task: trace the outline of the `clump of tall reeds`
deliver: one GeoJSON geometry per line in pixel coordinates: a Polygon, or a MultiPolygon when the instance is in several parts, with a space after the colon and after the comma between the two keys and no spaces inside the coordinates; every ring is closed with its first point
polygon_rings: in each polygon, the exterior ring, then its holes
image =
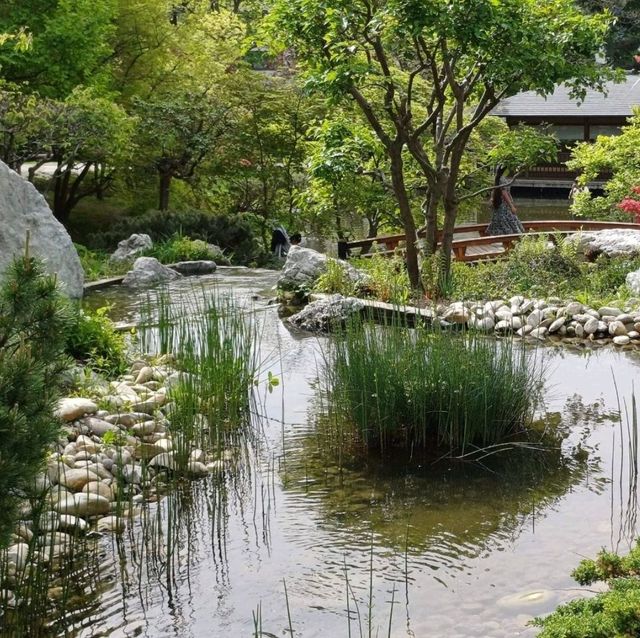
{"type": "Polygon", "coordinates": [[[325,365],[324,376],[331,411],[342,438],[349,437],[368,448],[402,447],[463,454],[510,440],[522,439],[536,407],[542,380],[542,366],[528,356],[524,349],[507,340],[498,341],[466,333],[453,333],[426,327],[408,328],[399,317],[383,326],[376,326],[356,316],[337,339],[325,365]]]}
{"type": "Polygon", "coordinates": [[[257,348],[258,336],[255,323],[248,319],[232,299],[218,294],[203,294],[196,303],[195,298],[172,303],[166,295],[160,295],[148,306],[154,315],[145,317],[142,340],[145,349],[156,354],[171,353],[180,372],[177,379],[170,384],[169,394],[174,406],[169,416],[177,455],[195,445],[204,449],[223,449],[224,445],[234,445],[246,434],[241,426],[248,423],[253,389],[259,366],[257,348]]]}

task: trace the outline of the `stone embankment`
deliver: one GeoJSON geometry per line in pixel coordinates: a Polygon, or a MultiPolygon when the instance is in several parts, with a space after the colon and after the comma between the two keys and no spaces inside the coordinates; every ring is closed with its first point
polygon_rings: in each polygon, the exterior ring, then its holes
{"type": "MultiPolygon", "coordinates": [[[[63,560],[77,550],[79,538],[88,534],[122,533],[130,519],[140,513],[142,505],[146,500],[156,500],[167,490],[173,475],[195,479],[222,472],[234,456],[231,450],[204,451],[172,432],[171,417],[174,404],[170,395],[184,374],[177,370],[170,355],[164,355],[154,366],[143,360],[134,361],[129,374],[114,382],[93,378],[81,396],[64,398],[57,403],[56,415],[63,423],[59,442],[48,458],[45,470],[37,477],[35,490],[43,499],[45,512],[38,515],[25,500],[8,551],[4,582],[18,579],[30,564],[40,569],[40,564],[63,560]]],[[[197,426],[206,432],[209,424],[203,415],[196,415],[197,426]]]]}
{"type": "Polygon", "coordinates": [[[313,295],[315,300],[289,319],[292,324],[302,329],[316,332],[329,330],[337,323],[343,323],[349,315],[359,312],[369,313],[378,318],[388,317],[395,313],[404,314],[411,324],[417,321],[438,325],[444,328],[457,326],[500,336],[512,335],[533,340],[562,339],[576,343],[612,343],[618,346],[633,344],[640,345],[640,300],[630,299],[624,307],[603,306],[595,309],[578,302],[563,303],[558,299],[528,299],[522,296],[514,296],[507,300],[494,300],[486,302],[459,302],[438,305],[434,308],[418,308],[410,306],[396,306],[379,302],[333,295],[313,295]]]}

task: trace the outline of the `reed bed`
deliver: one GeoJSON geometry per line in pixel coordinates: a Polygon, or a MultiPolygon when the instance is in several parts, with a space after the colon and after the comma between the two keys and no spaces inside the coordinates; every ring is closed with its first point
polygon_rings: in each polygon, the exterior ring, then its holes
{"type": "Polygon", "coordinates": [[[469,333],[453,333],[421,326],[411,330],[399,317],[382,326],[375,326],[364,318],[356,317],[348,323],[343,333],[337,337],[331,353],[325,361],[323,379],[332,421],[341,440],[352,440],[370,449],[401,447],[464,455],[471,451],[525,438],[539,401],[544,367],[513,341],[488,339],[469,333]]]}

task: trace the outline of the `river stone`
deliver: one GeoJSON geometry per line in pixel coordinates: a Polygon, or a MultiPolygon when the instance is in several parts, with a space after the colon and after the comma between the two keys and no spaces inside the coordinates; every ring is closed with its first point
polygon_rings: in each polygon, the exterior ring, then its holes
{"type": "Polygon", "coordinates": [[[154,433],[156,429],[156,422],[152,420],[148,420],[141,423],[137,423],[132,426],[132,430],[133,434],[139,437],[154,433]]]}
{"type": "Polygon", "coordinates": [[[61,530],[73,534],[79,532],[86,532],[88,528],[88,523],[84,519],[70,515],[64,514],[59,516],[58,527],[61,530]]]}
{"type": "Polygon", "coordinates": [[[616,320],[624,324],[633,324],[634,322],[634,316],[628,313],[624,313],[618,316],[617,315],[616,320]]]}
{"type": "Polygon", "coordinates": [[[187,465],[187,472],[191,477],[196,478],[207,476],[209,472],[207,468],[204,463],[197,461],[190,460],[187,465]]]}
{"type": "Polygon", "coordinates": [[[502,320],[495,324],[495,332],[502,334],[506,334],[512,331],[511,321],[507,320],[502,320]]]}
{"type": "Polygon", "coordinates": [[[563,327],[565,323],[565,317],[561,317],[559,318],[554,320],[551,324],[548,329],[548,332],[551,334],[559,331],[561,327],[563,327]]]}
{"type": "Polygon", "coordinates": [[[545,338],[548,330],[546,327],[537,327],[532,330],[529,334],[529,336],[536,338],[541,340],[545,338]]]}
{"type": "Polygon", "coordinates": [[[148,234],[132,234],[130,237],[119,242],[116,250],[110,257],[110,261],[114,263],[120,263],[132,260],[137,256],[149,249],[153,247],[153,242],[151,238],[148,234]]]}
{"type": "Polygon", "coordinates": [[[592,317],[584,323],[584,331],[586,335],[590,335],[595,333],[598,329],[599,324],[599,320],[593,317],[592,317]]]}
{"type": "Polygon", "coordinates": [[[472,325],[478,330],[487,333],[493,331],[495,327],[495,320],[490,316],[488,316],[474,321],[472,325]]]}
{"type": "Polygon", "coordinates": [[[58,475],[58,481],[60,484],[73,492],[80,492],[88,482],[99,480],[99,476],[94,472],[88,468],[74,469],[69,469],[65,466],[61,466],[62,470],[58,475]]]}
{"type": "Polygon", "coordinates": [[[574,332],[576,337],[581,338],[585,335],[585,329],[583,325],[579,323],[575,323],[577,324],[574,327],[574,332]]]}
{"type": "Polygon", "coordinates": [[[110,509],[110,501],[102,496],[95,494],[88,494],[82,493],[67,496],[54,504],[54,510],[61,514],[68,514],[85,517],[103,514],[108,514],[110,509]]]}
{"type": "Polygon", "coordinates": [[[608,326],[608,331],[610,335],[615,336],[621,336],[627,334],[627,330],[624,324],[620,321],[615,320],[611,322],[608,326]]]}
{"type": "Polygon", "coordinates": [[[135,412],[129,412],[125,413],[105,416],[105,420],[115,425],[122,425],[128,429],[137,423],[148,420],[149,416],[147,413],[135,412]]]}
{"type": "MultiPolygon", "coordinates": [[[[308,248],[295,245],[291,247],[277,283],[278,289],[286,291],[297,291],[301,289],[311,289],[319,277],[327,270],[328,256],[308,248]]],[[[368,283],[369,277],[346,262],[339,260],[333,260],[340,265],[349,281],[357,285],[368,283]]]]}
{"type": "Polygon", "coordinates": [[[320,299],[309,304],[299,312],[289,318],[289,322],[300,329],[312,332],[326,332],[344,323],[350,316],[359,312],[365,307],[361,300],[336,294],[320,299]]]}
{"type": "Polygon", "coordinates": [[[596,332],[607,333],[608,333],[608,325],[604,320],[603,322],[602,320],[598,322],[598,327],[596,332]]]}
{"type": "Polygon", "coordinates": [[[534,328],[531,325],[525,324],[517,331],[517,335],[521,337],[527,336],[534,328]]]}
{"type": "Polygon", "coordinates": [[[611,316],[616,317],[619,315],[623,314],[622,310],[615,307],[611,307],[605,306],[598,309],[598,313],[601,319],[606,316],[611,316]]]}
{"type": "Polygon", "coordinates": [[[174,457],[173,452],[165,452],[153,457],[149,463],[149,467],[158,467],[173,470],[175,469],[175,461],[174,457]]]}
{"type": "Polygon", "coordinates": [[[582,313],[584,308],[583,304],[576,302],[570,302],[566,307],[566,314],[570,316],[576,315],[582,313]]]}
{"type": "Polygon", "coordinates": [[[157,259],[150,257],[140,257],[135,260],[132,269],[124,277],[122,284],[132,288],[142,288],[169,282],[182,277],[179,273],[161,264],[157,259]]]}
{"type": "Polygon", "coordinates": [[[138,412],[143,412],[149,415],[153,415],[155,411],[164,405],[168,401],[165,393],[157,393],[142,401],[131,404],[132,409],[138,412]]]}
{"type": "Polygon", "coordinates": [[[92,414],[97,412],[98,407],[92,400],[84,398],[64,398],[59,401],[54,412],[55,416],[67,422],[72,421],[86,414],[92,414]]]}
{"type": "Polygon", "coordinates": [[[533,328],[537,327],[543,319],[543,314],[541,309],[535,309],[528,315],[526,323],[533,328]]]}
{"type": "Polygon", "coordinates": [[[470,320],[471,316],[470,310],[461,302],[455,302],[446,309],[444,313],[443,318],[453,323],[464,324],[470,320]]]}
{"type": "Polygon", "coordinates": [[[81,424],[87,427],[91,433],[102,438],[108,432],[112,432],[116,434],[120,432],[120,429],[116,426],[102,419],[94,417],[88,417],[81,420],[81,424]]]}
{"type": "Polygon", "coordinates": [[[617,345],[621,346],[626,345],[630,343],[630,337],[627,335],[618,335],[613,338],[613,341],[615,345],[617,345]]]}
{"type": "Polygon", "coordinates": [[[26,236],[29,232],[29,254],[43,260],[46,271],[56,275],[62,289],[71,298],[81,298],[83,293],[84,275],[78,255],[69,235],[63,226],[53,215],[45,199],[32,184],[0,162],[0,252],[0,275],[4,272],[16,256],[24,256],[26,236]]]}
{"type": "Polygon", "coordinates": [[[13,562],[18,570],[22,571],[26,565],[27,557],[29,553],[29,545],[25,543],[17,543],[8,547],[6,551],[6,558],[7,562],[13,562]]]}
{"type": "Polygon", "coordinates": [[[124,532],[125,528],[125,521],[119,517],[111,515],[99,519],[96,528],[98,532],[120,534],[124,532]]]}
{"type": "Polygon", "coordinates": [[[634,339],[638,338],[639,335],[640,337],[640,333],[635,330],[632,330],[627,333],[630,339],[634,339]]]}
{"type": "Polygon", "coordinates": [[[211,260],[195,260],[193,261],[183,261],[171,265],[171,268],[184,276],[194,276],[214,273],[216,271],[217,267],[216,263],[211,260]]]}
{"type": "MultiPolygon", "coordinates": [[[[79,435],[75,442],[76,448],[80,451],[84,451],[90,454],[95,454],[99,449],[99,445],[95,442],[89,437],[85,435],[79,435]]],[[[78,460],[78,457],[75,458],[78,460]]]]}
{"type": "Polygon", "coordinates": [[[82,493],[90,495],[91,494],[96,494],[102,496],[110,501],[114,500],[114,494],[111,486],[105,482],[101,481],[91,481],[84,485],[82,489],[82,493]]]}

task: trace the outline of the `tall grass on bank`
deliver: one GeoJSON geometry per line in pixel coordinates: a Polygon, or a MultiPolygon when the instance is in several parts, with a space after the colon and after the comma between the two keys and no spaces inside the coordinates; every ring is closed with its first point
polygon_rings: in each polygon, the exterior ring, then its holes
{"type": "Polygon", "coordinates": [[[325,363],[324,379],[331,412],[343,439],[350,437],[368,448],[403,447],[462,454],[522,437],[538,403],[543,367],[528,358],[525,351],[510,341],[499,341],[465,333],[456,334],[422,327],[410,329],[398,318],[379,328],[360,318],[354,318],[336,339],[332,353],[325,363]]]}

